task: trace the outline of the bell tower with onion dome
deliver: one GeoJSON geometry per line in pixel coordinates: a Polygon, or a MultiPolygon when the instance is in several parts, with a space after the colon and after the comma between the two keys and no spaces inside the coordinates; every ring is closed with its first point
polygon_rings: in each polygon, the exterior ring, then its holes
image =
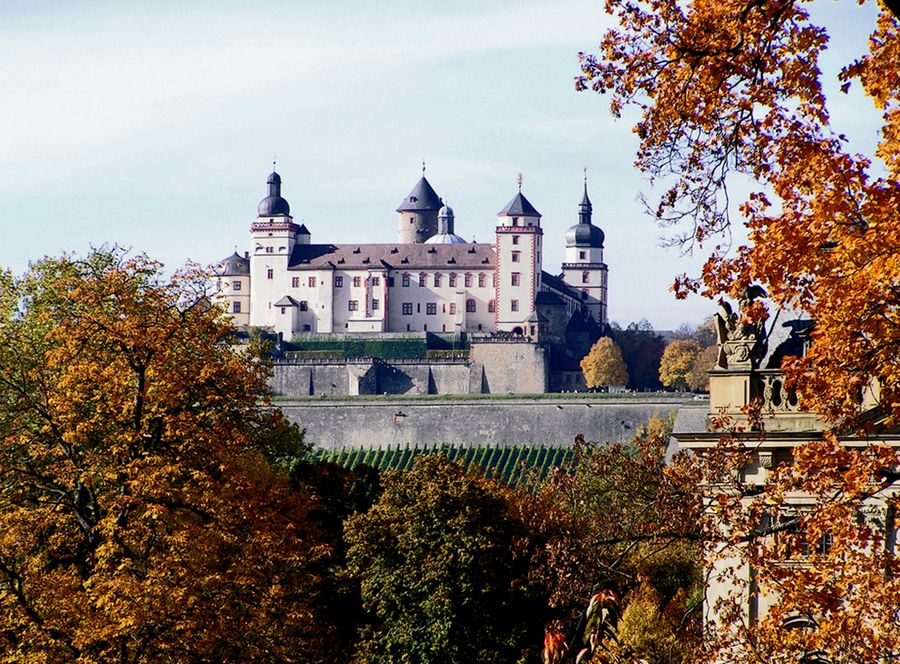
{"type": "Polygon", "coordinates": [[[274,170],[267,178],[268,195],[259,202],[257,218],[251,223],[250,282],[252,307],[249,322],[249,326],[272,326],[272,303],[278,301],[288,289],[290,276],[287,269],[294,246],[301,241],[309,242],[309,232],[293,223],[289,203],[281,195],[281,177],[274,170]]]}
{"type": "Polygon", "coordinates": [[[587,310],[602,328],[607,322],[607,283],[608,269],[603,260],[603,254],[605,235],[602,229],[592,223],[592,206],[587,189],[587,176],[585,168],[583,197],[579,207],[579,222],[568,229],[565,236],[566,244],[565,261],[562,265],[563,279],[568,285],[582,294],[582,307],[587,310]]]}

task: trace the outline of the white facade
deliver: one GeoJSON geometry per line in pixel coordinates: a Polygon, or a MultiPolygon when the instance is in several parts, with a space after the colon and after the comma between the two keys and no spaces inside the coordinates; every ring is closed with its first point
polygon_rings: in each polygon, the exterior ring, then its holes
{"type": "Polygon", "coordinates": [[[562,279],[543,273],[541,217],[520,191],[498,216],[495,244],[465,242],[445,227],[453,217],[423,176],[399,208],[399,241],[391,244],[315,244],[306,226],[297,226],[281,193],[281,178],[274,172],[268,178],[269,195],[260,202],[258,215],[251,225],[251,249],[246,263],[236,268],[225,260],[220,267],[220,294],[238,325],[266,328],[282,334],[285,339],[305,333],[392,332],[416,331],[445,332],[500,332],[529,335],[534,326],[537,294],[549,290],[562,299],[568,313],[589,311],[600,325],[606,323],[606,266],[602,262],[602,246],[590,248],[584,259],[568,252],[562,279]],[[572,283],[570,264],[577,264],[578,280],[585,272],[590,282],[572,283]],[[438,209],[443,226],[438,234],[438,209]]]}

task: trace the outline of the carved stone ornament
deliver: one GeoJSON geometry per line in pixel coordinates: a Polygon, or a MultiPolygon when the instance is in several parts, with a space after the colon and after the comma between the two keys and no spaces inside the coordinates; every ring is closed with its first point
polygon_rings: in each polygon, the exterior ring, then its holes
{"type": "Polygon", "coordinates": [[[747,324],[741,322],[741,312],[750,306],[755,299],[767,295],[759,285],[747,288],[739,300],[739,309],[736,313],[728,302],[721,300],[719,311],[715,315],[718,349],[716,367],[723,369],[752,370],[757,368],[766,351],[763,323],[753,323],[747,324]]]}

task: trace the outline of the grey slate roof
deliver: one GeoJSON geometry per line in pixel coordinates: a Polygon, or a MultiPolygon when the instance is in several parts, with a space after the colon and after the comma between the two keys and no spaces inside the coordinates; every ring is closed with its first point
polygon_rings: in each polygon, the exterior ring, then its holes
{"type": "Polygon", "coordinates": [[[404,200],[397,209],[397,212],[414,211],[438,211],[443,205],[440,198],[424,176],[419,180],[410,193],[404,200]]]}
{"type": "Polygon", "coordinates": [[[548,291],[539,291],[535,297],[535,303],[539,305],[564,305],[564,302],[560,296],[556,293],[548,291]]]}
{"type": "Polygon", "coordinates": [[[325,268],[348,269],[387,268],[395,270],[436,269],[480,270],[493,269],[495,262],[495,254],[491,245],[484,243],[446,244],[348,244],[344,245],[322,244],[296,245],[290,257],[288,270],[321,269],[325,268]]]}
{"type": "Polygon", "coordinates": [[[562,278],[551,274],[545,271],[542,271],[542,281],[544,285],[562,294],[580,302],[582,300],[582,296],[581,292],[564,282],[562,278]]]}
{"type": "Polygon", "coordinates": [[[301,224],[301,225],[298,230],[298,234],[301,235],[310,235],[310,233],[305,224],[301,224]]]}
{"type": "Polygon", "coordinates": [[[517,216],[540,217],[540,214],[521,192],[518,192],[516,196],[498,213],[498,216],[517,216]]]}
{"type": "Polygon", "coordinates": [[[235,252],[235,253],[219,262],[219,268],[221,269],[220,276],[248,276],[250,273],[250,264],[248,259],[235,252]]]}
{"type": "Polygon", "coordinates": [[[299,303],[293,298],[291,296],[285,295],[277,302],[272,306],[280,307],[299,306],[299,303]]]}

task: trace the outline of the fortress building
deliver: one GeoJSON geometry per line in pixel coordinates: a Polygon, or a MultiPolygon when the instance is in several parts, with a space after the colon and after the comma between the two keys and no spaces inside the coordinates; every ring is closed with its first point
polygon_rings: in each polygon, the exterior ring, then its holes
{"type": "Polygon", "coordinates": [[[603,260],[604,231],[592,223],[592,208],[586,182],[576,224],[566,232],[566,258],[558,276],[542,270],[543,234],[540,214],[520,190],[497,215],[494,243],[466,242],[454,232],[454,216],[425,177],[424,173],[398,207],[398,241],[374,244],[314,242],[308,227],[294,223],[289,202],[281,195],[282,179],[275,171],[267,179],[268,195],[259,202],[257,218],[251,223],[251,249],[243,256],[236,253],[219,263],[219,291],[237,325],[268,328],[288,339],[304,333],[459,332],[500,333],[550,341],[561,340],[569,326],[593,322],[602,330],[607,324],[607,267],[603,260]]]}

